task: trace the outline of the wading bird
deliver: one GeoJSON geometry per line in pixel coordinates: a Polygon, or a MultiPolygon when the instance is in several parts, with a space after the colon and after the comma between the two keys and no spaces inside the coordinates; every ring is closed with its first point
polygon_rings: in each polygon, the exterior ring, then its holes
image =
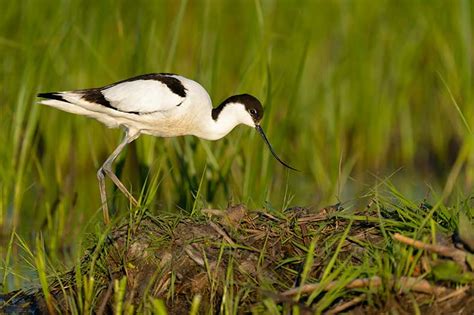
{"type": "Polygon", "coordinates": [[[45,99],[39,103],[50,106],[68,112],[94,118],[111,128],[122,127],[125,131],[124,138],[100,168],[97,173],[103,212],[104,222],[109,224],[109,216],[106,193],[105,176],[107,175],[134,205],[139,204],[118,178],[112,170],[112,164],[125,146],[138,138],[141,133],[159,137],[172,137],[188,135],[192,135],[208,140],[216,140],[225,136],[237,125],[244,124],[255,128],[263,138],[275,158],[282,164],[288,168],[296,170],[284,162],[277,156],[259,123],[263,116],[263,107],[258,99],[248,94],[235,95],[226,99],[217,107],[213,109],[211,100],[207,92],[199,83],[178,75],[166,73],[140,75],[102,87],[70,91],[41,93],[37,96],[45,99]]]}

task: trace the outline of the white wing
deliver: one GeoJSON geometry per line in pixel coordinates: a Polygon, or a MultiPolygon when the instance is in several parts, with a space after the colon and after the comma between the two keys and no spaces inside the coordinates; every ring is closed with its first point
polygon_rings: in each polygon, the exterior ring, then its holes
{"type": "Polygon", "coordinates": [[[71,111],[75,113],[80,109],[76,108],[72,108],[69,104],[77,106],[91,112],[110,115],[129,114],[145,114],[168,111],[181,105],[184,100],[188,97],[188,88],[194,87],[187,81],[192,81],[182,77],[170,74],[153,73],[138,76],[103,87],[72,91],[41,93],[37,96],[47,99],[40,102],[43,104],[60,108],[67,111],[65,108],[71,107],[71,111]],[[60,107],[58,101],[63,103],[60,107]]]}
{"type": "Polygon", "coordinates": [[[105,88],[100,91],[113,108],[123,112],[144,113],[149,113],[159,111],[166,111],[174,108],[180,105],[184,100],[186,95],[184,91],[180,96],[168,86],[170,85],[162,82],[163,81],[152,79],[140,79],[136,80],[122,82],[105,88]]]}

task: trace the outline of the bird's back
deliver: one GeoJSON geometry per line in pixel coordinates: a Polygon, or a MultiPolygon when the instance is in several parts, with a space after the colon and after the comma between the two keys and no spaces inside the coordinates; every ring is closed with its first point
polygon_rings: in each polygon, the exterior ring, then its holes
{"type": "Polygon", "coordinates": [[[103,87],[61,92],[42,93],[37,96],[46,98],[39,103],[69,112],[94,118],[111,127],[123,126],[136,129],[159,136],[173,136],[185,134],[192,134],[192,124],[197,122],[205,112],[209,112],[212,107],[209,95],[199,83],[178,75],[158,73],[159,74],[147,74],[120,81],[103,87]]]}

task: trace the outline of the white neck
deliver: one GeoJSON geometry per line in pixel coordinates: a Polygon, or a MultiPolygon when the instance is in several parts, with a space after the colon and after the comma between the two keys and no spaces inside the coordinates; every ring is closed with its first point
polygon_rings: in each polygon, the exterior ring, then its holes
{"type": "Polygon", "coordinates": [[[216,119],[213,119],[212,112],[208,113],[206,120],[202,122],[200,133],[195,135],[208,140],[216,140],[221,138],[225,136],[236,126],[240,124],[245,124],[252,127],[255,127],[255,124],[248,113],[246,112],[245,108],[242,104],[238,103],[229,103],[219,112],[216,119]]]}

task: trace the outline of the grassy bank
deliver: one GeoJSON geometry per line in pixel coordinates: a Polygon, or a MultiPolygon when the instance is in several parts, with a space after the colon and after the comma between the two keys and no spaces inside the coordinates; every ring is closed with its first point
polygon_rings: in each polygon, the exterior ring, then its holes
{"type": "Polygon", "coordinates": [[[355,314],[378,314],[386,312],[408,314],[424,313],[469,314],[474,310],[474,253],[474,226],[470,220],[473,216],[471,199],[464,199],[451,206],[424,200],[414,203],[393,189],[389,193],[369,192],[367,204],[359,209],[345,203],[320,209],[297,207],[281,210],[268,208],[251,210],[242,205],[230,206],[227,210],[203,209],[191,215],[151,215],[144,207],[119,220],[116,225],[92,236],[86,243],[87,250],[70,270],[59,270],[51,263],[40,239],[34,251],[23,247],[23,255],[38,274],[42,289],[19,291],[0,297],[2,310],[7,312],[35,310],[63,313],[215,314],[237,314],[251,312],[255,314],[336,314],[349,311],[355,314]]]}

